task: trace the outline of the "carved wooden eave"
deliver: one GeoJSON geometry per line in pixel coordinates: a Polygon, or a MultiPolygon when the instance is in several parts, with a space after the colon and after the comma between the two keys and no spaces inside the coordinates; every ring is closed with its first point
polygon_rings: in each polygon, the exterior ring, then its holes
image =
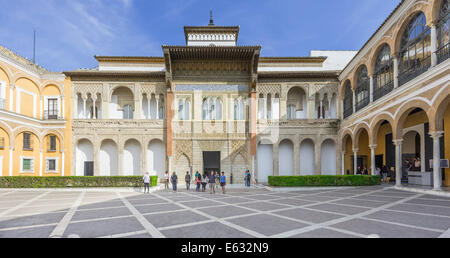
{"type": "Polygon", "coordinates": [[[236,44],[237,43],[239,34],[240,27],[238,26],[186,26],[184,27],[186,43],[187,44],[189,40],[188,38],[189,34],[233,34],[235,39],[236,44]]]}
{"type": "Polygon", "coordinates": [[[333,79],[337,80],[339,75],[340,71],[316,71],[318,72],[310,71],[306,71],[304,72],[259,72],[258,75],[259,79],[278,79],[299,78],[316,78],[320,79],[324,78],[329,79],[333,79]]]}
{"type": "Polygon", "coordinates": [[[260,64],[273,63],[319,63],[321,64],[327,60],[327,57],[261,57],[259,61],[260,64]]]}
{"type": "Polygon", "coordinates": [[[161,64],[165,62],[165,59],[162,57],[149,57],[129,56],[95,56],[95,58],[98,62],[119,63],[154,63],[161,64]]]}
{"type": "Polygon", "coordinates": [[[166,74],[163,72],[149,72],[127,71],[110,71],[88,70],[77,70],[71,71],[64,72],[65,75],[71,77],[73,81],[79,78],[93,78],[91,77],[99,78],[103,78],[109,80],[119,78],[123,79],[124,78],[130,78],[152,79],[150,78],[157,79],[163,79],[166,74]]]}

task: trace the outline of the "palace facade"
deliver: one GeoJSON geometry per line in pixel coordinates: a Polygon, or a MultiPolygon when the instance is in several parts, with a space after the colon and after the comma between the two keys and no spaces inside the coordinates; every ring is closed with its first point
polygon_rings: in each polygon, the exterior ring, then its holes
{"type": "Polygon", "coordinates": [[[223,171],[237,183],[243,182],[244,170],[249,169],[259,183],[266,183],[270,175],[319,175],[354,174],[358,169],[366,167],[373,174],[384,165],[393,170],[398,185],[404,181],[405,160],[416,160],[408,178],[410,184],[433,185],[436,189],[450,185],[450,170],[444,168],[450,156],[449,19],[448,0],[403,0],[360,51],[312,51],[308,57],[261,57],[261,46],[242,46],[238,45],[239,27],[214,25],[185,27],[186,46],[162,46],[162,55],[157,57],[95,56],[99,67],[65,72],[61,74],[49,72],[3,48],[0,52],[0,146],[0,170],[5,175],[42,175],[110,176],[141,175],[146,171],[161,177],[165,171],[176,171],[180,177],[187,172],[223,171]]]}

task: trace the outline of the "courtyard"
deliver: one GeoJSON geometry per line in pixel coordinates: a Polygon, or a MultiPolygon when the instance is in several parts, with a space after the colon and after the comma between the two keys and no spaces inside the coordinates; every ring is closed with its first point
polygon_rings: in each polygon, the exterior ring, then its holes
{"type": "Polygon", "coordinates": [[[0,238],[153,238],[329,238],[427,238],[450,237],[450,198],[400,191],[383,185],[373,187],[362,187],[274,192],[263,189],[232,189],[225,195],[182,191],[175,193],[168,191],[157,191],[152,194],[113,192],[37,190],[0,190],[0,238]]]}

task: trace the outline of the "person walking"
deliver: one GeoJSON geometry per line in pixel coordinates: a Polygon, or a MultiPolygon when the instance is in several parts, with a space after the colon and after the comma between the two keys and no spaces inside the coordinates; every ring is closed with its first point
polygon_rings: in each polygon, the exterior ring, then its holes
{"type": "Polygon", "coordinates": [[[143,179],[144,187],[144,194],[146,193],[150,193],[150,182],[151,180],[148,172],[144,175],[143,179]]]}
{"type": "Polygon", "coordinates": [[[207,175],[206,172],[203,176],[202,183],[202,192],[206,192],[206,185],[208,184],[208,180],[209,180],[207,175]]]}
{"type": "Polygon", "coordinates": [[[196,174],[196,179],[195,177],[196,183],[196,192],[199,192],[200,188],[202,184],[202,177],[198,171],[196,174]]]}
{"type": "Polygon", "coordinates": [[[249,170],[247,170],[245,174],[245,186],[249,188],[251,187],[251,182],[250,184],[251,180],[251,175],[249,170]]]}
{"type": "Polygon", "coordinates": [[[172,176],[171,177],[171,181],[173,188],[173,192],[177,192],[177,188],[178,176],[177,178],[176,172],[173,172],[172,176]]]}
{"type": "Polygon", "coordinates": [[[382,169],[381,173],[382,173],[383,182],[386,183],[387,183],[388,171],[387,166],[383,166],[382,169]]]}
{"type": "Polygon", "coordinates": [[[164,177],[165,189],[169,189],[169,176],[170,178],[169,173],[167,170],[164,175],[164,177]]]}
{"type": "Polygon", "coordinates": [[[216,177],[216,181],[215,179],[216,185],[216,189],[218,189],[220,180],[220,173],[218,170],[215,175],[216,177]]]}
{"type": "Polygon", "coordinates": [[[186,188],[188,192],[190,189],[191,180],[191,176],[189,172],[186,172],[185,180],[186,184],[186,188]]]}
{"type": "Polygon", "coordinates": [[[210,175],[209,178],[210,194],[215,194],[216,177],[216,175],[212,171],[210,175]]]}
{"type": "Polygon", "coordinates": [[[226,177],[224,172],[222,172],[222,175],[220,177],[220,186],[221,184],[223,194],[226,194],[226,189],[225,191],[226,183],[226,177]]]}

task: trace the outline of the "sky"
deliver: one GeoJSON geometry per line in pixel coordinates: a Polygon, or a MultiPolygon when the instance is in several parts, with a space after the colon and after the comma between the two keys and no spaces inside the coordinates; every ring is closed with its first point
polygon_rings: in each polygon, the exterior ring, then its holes
{"type": "Polygon", "coordinates": [[[57,72],[96,67],[95,55],[111,56],[162,56],[161,45],[185,45],[183,26],[208,26],[210,10],[213,10],[215,24],[223,26],[240,26],[239,45],[262,45],[262,56],[308,56],[311,50],[359,50],[395,8],[401,0],[168,0],[29,0],[0,0],[0,44],[29,59],[33,57],[33,30],[36,30],[36,63],[51,71],[57,72]]]}

